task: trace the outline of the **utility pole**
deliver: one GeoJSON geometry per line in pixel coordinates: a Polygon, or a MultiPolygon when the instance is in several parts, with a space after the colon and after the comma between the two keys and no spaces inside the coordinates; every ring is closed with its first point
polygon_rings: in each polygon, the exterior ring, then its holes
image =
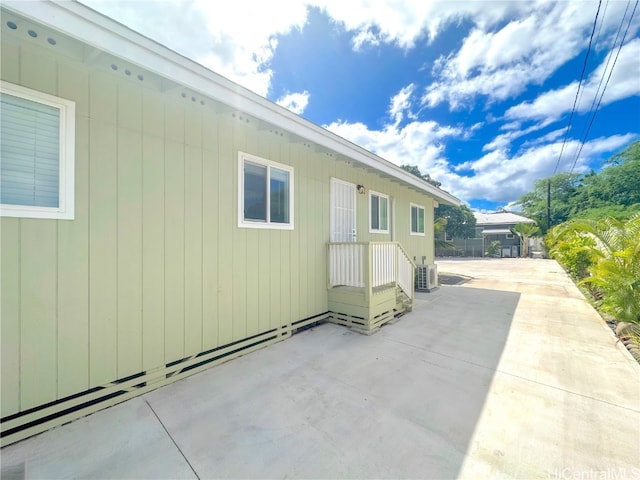
{"type": "Polygon", "coordinates": [[[547,230],[549,230],[551,226],[551,212],[550,208],[551,194],[550,183],[550,179],[548,179],[547,186],[547,230]]]}

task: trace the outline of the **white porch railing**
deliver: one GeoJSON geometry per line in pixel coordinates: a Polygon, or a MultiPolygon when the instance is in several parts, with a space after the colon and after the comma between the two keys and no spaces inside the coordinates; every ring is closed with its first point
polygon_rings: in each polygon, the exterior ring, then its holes
{"type": "Polygon", "coordinates": [[[397,248],[397,244],[389,243],[375,243],[370,245],[372,257],[372,287],[377,287],[391,283],[396,282],[396,264],[397,256],[395,252],[397,248]]]}
{"type": "Polygon", "coordinates": [[[328,243],[329,259],[329,289],[338,286],[365,287],[367,296],[371,294],[372,289],[383,285],[396,284],[413,301],[414,264],[406,252],[398,242],[370,242],[368,243],[328,243]]]}
{"type": "Polygon", "coordinates": [[[405,250],[398,244],[397,252],[398,262],[398,268],[397,281],[400,288],[407,296],[413,300],[414,284],[414,276],[415,266],[405,250]]]}
{"type": "Polygon", "coordinates": [[[364,244],[352,243],[334,243],[329,245],[329,287],[340,286],[364,287],[364,244]]]}

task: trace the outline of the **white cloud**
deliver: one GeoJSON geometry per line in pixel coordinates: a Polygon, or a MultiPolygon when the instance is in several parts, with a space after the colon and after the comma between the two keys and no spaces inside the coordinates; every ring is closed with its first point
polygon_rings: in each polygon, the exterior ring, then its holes
{"type": "MultiPolygon", "coordinates": [[[[474,28],[458,53],[439,59],[439,80],[430,86],[424,100],[432,106],[446,100],[458,107],[479,93],[495,98],[505,98],[521,90],[528,83],[541,81],[582,47],[586,28],[594,13],[581,2],[544,2],[536,1],[490,2],[470,1],[466,2],[410,0],[380,0],[372,7],[370,0],[281,0],[275,4],[256,0],[236,0],[232,2],[213,2],[206,0],[164,0],[161,4],[142,0],[81,0],[86,4],[102,12],[263,96],[269,91],[272,75],[268,65],[277,47],[277,36],[305,26],[309,6],[318,7],[353,34],[352,45],[355,50],[381,43],[390,43],[409,49],[419,42],[432,40],[446,27],[464,20],[471,21],[474,28]],[[513,18],[508,24],[495,31],[496,25],[513,18]]],[[[605,30],[618,18],[624,2],[610,2],[605,30]]]]}
{"type": "Polygon", "coordinates": [[[284,95],[276,101],[276,103],[288,109],[294,113],[298,114],[302,114],[306,108],[308,104],[310,95],[308,91],[296,93],[288,93],[284,95]]]}
{"type": "Polygon", "coordinates": [[[449,0],[404,0],[400,2],[396,0],[378,0],[372,5],[371,0],[310,0],[309,3],[322,8],[334,19],[343,23],[346,29],[355,33],[355,38],[359,40],[353,44],[358,48],[368,41],[392,43],[404,48],[413,48],[422,37],[427,41],[431,41],[447,26],[467,18],[472,19],[475,24],[483,26],[492,26],[514,13],[528,9],[527,2],[492,2],[489,9],[486,2],[473,1],[461,2],[453,2],[449,0]],[[372,26],[376,26],[376,35],[372,31],[372,26]]]}
{"type": "Polygon", "coordinates": [[[380,39],[369,29],[363,29],[354,36],[352,40],[353,49],[356,51],[360,51],[366,45],[372,46],[376,46],[380,44],[380,39]]]}
{"type": "Polygon", "coordinates": [[[523,10],[521,5],[528,2],[497,2],[489,9],[481,2],[463,2],[411,0],[400,2],[393,0],[376,1],[374,9],[369,0],[280,0],[274,4],[257,0],[237,0],[230,2],[214,2],[206,0],[164,0],[160,3],[141,0],[81,0],[85,4],[217,72],[263,96],[269,91],[272,73],[267,66],[277,47],[276,35],[285,34],[295,28],[302,29],[307,20],[308,7],[318,7],[353,34],[352,43],[354,50],[384,42],[396,44],[402,48],[413,48],[422,37],[432,40],[448,25],[470,17],[476,25],[491,26],[515,12],[523,10]]]}
{"type": "MultiPolygon", "coordinates": [[[[350,123],[338,121],[326,126],[331,131],[365,148],[398,165],[407,164],[417,165],[422,172],[441,182],[443,188],[459,198],[468,200],[481,199],[508,204],[532,189],[536,180],[552,175],[562,146],[563,129],[558,129],[523,147],[518,153],[512,155],[507,148],[495,148],[477,160],[466,162],[453,168],[445,155],[445,140],[452,138],[465,138],[466,130],[458,127],[442,126],[434,122],[413,121],[405,126],[389,125],[380,130],[372,130],[362,123],[350,123]]],[[[615,151],[637,138],[637,134],[630,133],[594,139],[586,143],[573,171],[580,172],[588,170],[591,162],[602,155],[615,151]]],[[[561,170],[568,170],[580,146],[579,141],[571,140],[566,143],[563,157],[568,161],[561,166],[561,170]]]]}
{"type": "MultiPolygon", "coordinates": [[[[515,200],[525,193],[531,190],[536,180],[548,177],[553,174],[562,145],[562,140],[556,142],[524,148],[518,154],[511,156],[507,150],[501,149],[490,152],[479,159],[465,164],[464,168],[474,174],[470,176],[461,175],[455,171],[448,171],[434,177],[443,184],[444,188],[460,198],[471,199],[483,199],[495,202],[509,203],[515,200]]],[[[602,155],[614,152],[624,146],[637,137],[637,134],[616,135],[594,139],[585,144],[580,157],[575,165],[574,172],[588,171],[590,163],[602,155]]],[[[572,163],[580,144],[574,140],[566,142],[564,157],[572,163]]],[[[568,162],[561,166],[561,171],[568,171],[571,167],[568,162]]]]}
{"type": "Polygon", "coordinates": [[[392,97],[389,109],[389,113],[396,126],[402,122],[405,117],[405,112],[407,117],[411,118],[415,118],[410,109],[412,105],[411,98],[416,85],[412,84],[402,88],[399,93],[392,97]]]}
{"type": "MultiPolygon", "coordinates": [[[[523,102],[508,109],[504,116],[511,120],[540,120],[555,121],[559,119],[566,113],[571,111],[579,83],[576,81],[559,89],[545,92],[531,102],[523,102]]],[[[602,100],[602,106],[636,95],[640,95],[640,82],[638,78],[638,73],[640,53],[640,39],[636,38],[623,46],[602,100]]],[[[601,89],[604,85],[613,65],[613,59],[607,64],[606,58],[589,76],[583,86],[583,92],[576,106],[576,111],[584,113],[589,111],[604,72],[604,80],[601,89]]],[[[609,52],[615,56],[615,52],[609,52]]]]}
{"type": "Polygon", "coordinates": [[[264,67],[272,57],[277,46],[276,35],[286,33],[295,28],[302,28],[307,18],[307,9],[305,4],[296,0],[279,0],[276,7],[270,2],[246,0],[236,0],[229,2],[210,2],[206,0],[165,0],[158,2],[139,0],[128,1],[96,0],[81,0],[87,5],[203,65],[265,97],[271,84],[272,72],[264,67]]]}
{"type": "MultiPolygon", "coordinates": [[[[573,58],[585,48],[593,23],[596,5],[582,2],[512,2],[529,5],[529,11],[521,11],[522,16],[514,19],[495,31],[477,25],[464,40],[462,46],[458,51],[439,58],[434,64],[434,73],[439,79],[427,87],[423,99],[425,105],[432,107],[446,101],[452,109],[460,109],[473,104],[479,95],[487,97],[490,102],[500,101],[520,95],[529,85],[540,85],[560,67],[573,58]]],[[[624,8],[624,2],[611,2],[604,18],[602,44],[609,42],[608,36],[619,24],[624,8]]]]}
{"type": "Polygon", "coordinates": [[[562,137],[563,139],[566,132],[566,128],[558,128],[560,129],[553,130],[542,136],[534,139],[523,142],[522,146],[523,148],[547,143],[555,141],[562,137]]]}
{"type": "Polygon", "coordinates": [[[491,142],[484,145],[482,149],[484,151],[490,151],[498,149],[508,149],[513,141],[523,136],[528,135],[544,128],[553,122],[544,120],[521,130],[521,123],[516,123],[510,124],[509,128],[501,128],[501,130],[507,130],[507,132],[496,136],[491,142]]]}
{"type": "Polygon", "coordinates": [[[351,123],[338,121],[324,127],[329,130],[363,147],[398,165],[407,164],[417,165],[424,173],[430,173],[432,177],[437,178],[437,173],[446,169],[447,162],[443,156],[444,148],[443,139],[454,137],[461,137],[464,133],[462,129],[457,127],[442,126],[432,121],[413,121],[402,127],[395,125],[387,125],[381,130],[372,130],[362,123],[351,123]]]}

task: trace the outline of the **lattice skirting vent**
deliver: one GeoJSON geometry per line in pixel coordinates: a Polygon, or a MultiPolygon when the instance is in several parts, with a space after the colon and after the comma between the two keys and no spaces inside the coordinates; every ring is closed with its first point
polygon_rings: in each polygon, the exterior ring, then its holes
{"type": "Polygon", "coordinates": [[[285,339],[298,332],[326,320],[329,312],[304,319],[225,345],[178,360],[152,370],[144,371],[124,378],[118,379],[110,383],[14,414],[1,418],[1,445],[5,446],[28,437],[87,415],[168,384],[172,382],[285,339]]]}

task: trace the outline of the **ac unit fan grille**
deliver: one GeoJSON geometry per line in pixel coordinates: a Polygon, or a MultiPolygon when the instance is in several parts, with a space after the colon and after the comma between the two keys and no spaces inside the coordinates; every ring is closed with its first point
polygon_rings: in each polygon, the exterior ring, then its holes
{"type": "Polygon", "coordinates": [[[430,286],[429,281],[429,270],[427,265],[416,265],[415,285],[415,289],[419,291],[428,291],[430,286]]]}

